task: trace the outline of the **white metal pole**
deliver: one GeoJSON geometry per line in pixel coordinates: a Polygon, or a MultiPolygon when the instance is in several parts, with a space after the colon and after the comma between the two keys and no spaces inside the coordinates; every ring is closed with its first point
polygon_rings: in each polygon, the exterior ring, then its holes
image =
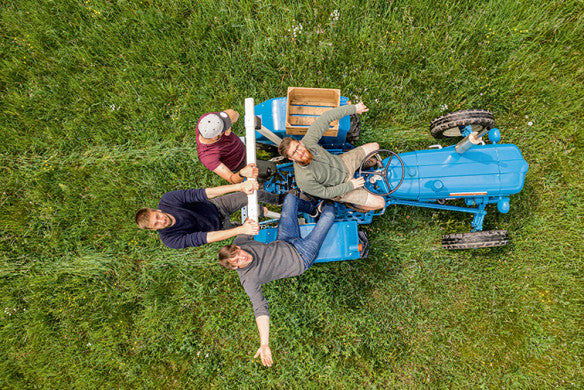
{"type": "MultiPolygon", "coordinates": [[[[245,114],[246,144],[247,164],[256,164],[256,148],[255,125],[255,119],[254,98],[245,98],[245,114]]],[[[254,191],[252,195],[248,195],[248,218],[257,222],[259,222],[259,212],[257,191],[254,191]]],[[[247,179],[250,180],[257,180],[255,179],[247,179]]]]}

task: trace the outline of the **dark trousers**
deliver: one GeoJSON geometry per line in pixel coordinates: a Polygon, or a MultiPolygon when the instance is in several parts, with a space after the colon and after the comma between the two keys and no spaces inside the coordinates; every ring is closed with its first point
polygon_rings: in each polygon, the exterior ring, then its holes
{"type": "MultiPolygon", "coordinates": [[[[238,223],[231,222],[231,216],[248,204],[248,196],[242,192],[236,192],[224,195],[208,200],[216,206],[221,216],[223,223],[223,229],[229,229],[241,225],[238,223]]],[[[274,205],[278,204],[278,195],[273,194],[263,190],[258,190],[258,201],[263,203],[274,204],[274,205]]],[[[260,217],[263,216],[263,207],[260,207],[260,217]]]]}

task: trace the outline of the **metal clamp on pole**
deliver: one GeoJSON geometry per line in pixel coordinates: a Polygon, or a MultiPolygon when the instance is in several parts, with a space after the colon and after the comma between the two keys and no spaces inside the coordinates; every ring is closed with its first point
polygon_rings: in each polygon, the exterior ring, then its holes
{"type": "MultiPolygon", "coordinates": [[[[256,164],[256,145],[255,128],[256,122],[254,100],[253,98],[245,98],[245,118],[244,120],[246,132],[246,150],[247,164],[256,164]]],[[[259,223],[259,211],[257,191],[255,191],[250,195],[248,195],[248,218],[259,223]]],[[[258,180],[256,179],[247,179],[250,180],[258,180]]]]}
{"type": "Polygon", "coordinates": [[[474,146],[480,143],[484,143],[481,138],[489,131],[485,129],[481,132],[473,132],[469,134],[469,135],[456,144],[455,149],[458,154],[462,154],[474,146]]]}

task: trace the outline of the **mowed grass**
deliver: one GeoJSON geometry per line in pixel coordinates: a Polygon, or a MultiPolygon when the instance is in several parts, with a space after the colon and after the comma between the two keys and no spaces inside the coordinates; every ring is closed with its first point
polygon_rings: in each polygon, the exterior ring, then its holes
{"type": "Polygon", "coordinates": [[[5,1],[0,2],[0,169],[0,249],[0,387],[7,388],[569,388],[583,388],[583,198],[584,4],[580,1],[354,1],[337,2],[181,1],[5,1]],[[197,161],[193,128],[200,114],[232,107],[243,113],[243,98],[254,97],[257,102],[284,95],[288,86],[340,88],[343,95],[369,105],[360,142],[375,142],[401,153],[438,143],[428,135],[429,120],[457,109],[482,108],[494,111],[504,142],[518,144],[530,166],[523,192],[511,198],[511,211],[504,215],[489,207],[485,230],[507,229],[512,243],[502,248],[452,252],[440,249],[441,234],[470,230],[468,215],[394,206],[365,227],[372,247],[369,259],[317,265],[301,277],[273,282],[263,287],[271,309],[271,345],[276,365],[268,369],[252,358],[259,345],[253,312],[235,272],[222,271],[214,259],[222,243],[183,250],[167,250],[154,234],[136,229],[132,215],[141,206],[154,206],[165,191],[225,184],[197,161]]]}

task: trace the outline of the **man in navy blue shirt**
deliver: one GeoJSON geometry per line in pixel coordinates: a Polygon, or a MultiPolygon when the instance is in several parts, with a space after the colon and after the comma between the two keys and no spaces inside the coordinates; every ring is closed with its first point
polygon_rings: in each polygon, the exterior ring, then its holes
{"type": "MultiPolygon", "coordinates": [[[[247,181],[240,183],[204,189],[193,189],[172,191],[163,195],[157,209],[143,208],[136,213],[135,220],[140,229],[154,230],[158,232],[163,243],[168,247],[174,249],[179,249],[198,246],[227,239],[241,234],[254,235],[258,233],[259,227],[257,221],[248,220],[242,225],[233,224],[230,220],[231,215],[247,205],[247,195],[260,188],[257,181],[247,181]]],[[[258,200],[264,203],[279,204],[279,196],[263,191],[258,191],[258,200]]]]}

